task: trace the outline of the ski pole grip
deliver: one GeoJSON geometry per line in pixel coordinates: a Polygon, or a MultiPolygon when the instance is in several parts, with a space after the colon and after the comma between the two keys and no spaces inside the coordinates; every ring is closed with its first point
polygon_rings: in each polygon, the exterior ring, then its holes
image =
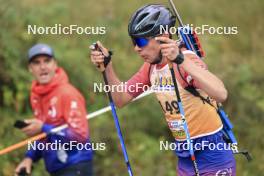
{"type": "MultiPolygon", "coordinates": [[[[99,47],[97,43],[93,43],[90,47],[91,50],[98,51],[102,52],[99,47]]],[[[102,63],[97,66],[97,67],[100,72],[103,72],[105,69],[104,63],[102,63]]]]}

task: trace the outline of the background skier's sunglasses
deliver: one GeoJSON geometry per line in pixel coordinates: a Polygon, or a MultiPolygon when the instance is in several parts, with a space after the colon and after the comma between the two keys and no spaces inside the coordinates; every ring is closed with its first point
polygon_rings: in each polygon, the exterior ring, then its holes
{"type": "Polygon", "coordinates": [[[132,41],[134,45],[135,47],[136,45],[140,48],[144,47],[148,45],[150,39],[141,37],[137,38],[132,38],[132,41]]]}

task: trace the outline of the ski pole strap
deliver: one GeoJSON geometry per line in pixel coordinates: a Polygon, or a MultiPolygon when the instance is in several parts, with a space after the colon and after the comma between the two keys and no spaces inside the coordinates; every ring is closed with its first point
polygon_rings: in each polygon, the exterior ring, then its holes
{"type": "Polygon", "coordinates": [[[113,53],[114,52],[110,50],[108,51],[109,55],[108,56],[104,56],[104,67],[106,67],[108,65],[111,60],[113,53]]]}
{"type": "Polygon", "coordinates": [[[91,51],[92,50],[96,50],[100,52],[101,52],[104,57],[104,62],[101,64],[97,66],[100,71],[102,72],[104,71],[106,67],[109,63],[111,60],[113,53],[113,51],[109,50],[108,52],[108,56],[105,56],[101,49],[99,47],[97,43],[96,42],[94,43],[90,46],[91,51]]]}

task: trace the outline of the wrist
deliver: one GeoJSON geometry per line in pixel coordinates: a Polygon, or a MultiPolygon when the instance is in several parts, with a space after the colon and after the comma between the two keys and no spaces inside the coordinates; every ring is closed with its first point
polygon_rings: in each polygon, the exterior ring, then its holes
{"type": "Polygon", "coordinates": [[[31,162],[32,163],[38,160],[38,159],[34,153],[29,151],[25,154],[25,159],[24,157],[23,161],[31,162]]]}
{"type": "Polygon", "coordinates": [[[112,65],[112,61],[110,61],[105,68],[105,71],[108,72],[110,71],[108,70],[111,70],[113,66],[112,65]]]}
{"type": "Polygon", "coordinates": [[[183,63],[184,61],[184,55],[180,52],[173,61],[175,63],[179,65],[183,63]]]}
{"type": "Polygon", "coordinates": [[[104,57],[104,67],[106,68],[111,61],[111,60],[113,53],[113,52],[109,50],[108,53],[108,55],[104,57]]]}
{"type": "Polygon", "coordinates": [[[24,160],[32,163],[33,161],[31,157],[26,156],[24,159],[24,160]]]}

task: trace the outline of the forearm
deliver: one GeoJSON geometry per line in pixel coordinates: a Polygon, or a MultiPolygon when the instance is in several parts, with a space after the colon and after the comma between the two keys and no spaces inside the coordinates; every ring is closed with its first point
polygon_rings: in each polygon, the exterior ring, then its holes
{"type": "Polygon", "coordinates": [[[186,72],[192,77],[199,86],[198,87],[206,92],[210,97],[214,99],[218,102],[222,102],[226,100],[227,96],[227,90],[226,90],[224,85],[223,82],[210,72],[196,65],[191,59],[192,56],[186,54],[184,62],[181,65],[186,72]]]}
{"type": "Polygon", "coordinates": [[[106,75],[108,80],[108,84],[111,85],[117,85],[121,84],[121,82],[117,76],[113,68],[112,62],[110,62],[107,66],[105,70],[106,75]]]}
{"type": "MultiPolygon", "coordinates": [[[[114,103],[119,107],[121,107],[128,103],[131,99],[132,101],[132,96],[131,96],[126,92],[125,91],[123,92],[117,91],[117,89],[110,90],[112,90],[111,93],[114,103]]],[[[117,85],[121,85],[122,83],[117,76],[113,68],[112,63],[111,61],[106,68],[105,71],[108,82],[108,83],[110,86],[117,85]]],[[[122,90],[126,90],[125,88],[122,90]]]]}

